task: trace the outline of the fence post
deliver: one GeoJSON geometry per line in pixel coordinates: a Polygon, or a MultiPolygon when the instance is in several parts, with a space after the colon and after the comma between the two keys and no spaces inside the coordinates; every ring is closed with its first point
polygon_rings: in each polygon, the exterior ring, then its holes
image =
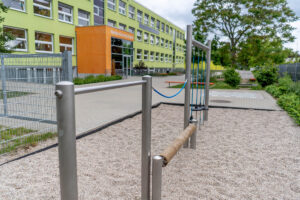
{"type": "Polygon", "coordinates": [[[2,86],[3,102],[4,117],[5,115],[6,117],[8,113],[7,110],[7,96],[6,81],[6,71],[4,61],[4,57],[5,56],[1,55],[1,72],[2,86]]]}
{"type": "Polygon", "coordinates": [[[160,156],[154,156],[152,162],[152,200],[161,200],[162,180],[162,174],[163,158],[160,156]]]}
{"type": "Polygon", "coordinates": [[[53,84],[57,83],[56,82],[56,68],[53,68],[53,84]]]}
{"type": "MultiPolygon", "coordinates": [[[[191,68],[192,50],[192,27],[193,26],[189,25],[187,27],[187,32],[186,51],[186,73],[185,78],[187,81],[187,83],[185,89],[184,111],[184,130],[187,126],[188,127],[190,119],[190,90],[191,84],[190,86],[191,80],[191,68]]],[[[185,148],[187,148],[189,144],[189,140],[188,142],[187,140],[183,146],[185,148]]]]}
{"type": "Polygon", "coordinates": [[[208,117],[209,101],[209,95],[210,79],[210,72],[211,56],[211,40],[209,40],[208,43],[209,50],[206,53],[206,76],[205,93],[205,104],[204,117],[204,121],[208,121],[208,117]]]}
{"type": "Polygon", "coordinates": [[[47,78],[46,75],[47,77],[46,68],[43,68],[43,83],[46,84],[47,83],[47,79],[46,81],[47,78]]]}
{"type": "Polygon", "coordinates": [[[31,82],[31,71],[30,70],[32,69],[28,68],[27,69],[27,82],[31,82]]]}
{"type": "Polygon", "coordinates": [[[34,74],[34,82],[37,83],[38,83],[37,70],[37,68],[33,68],[34,74]]]}
{"type": "Polygon", "coordinates": [[[78,198],[77,174],[76,149],[75,109],[74,83],[65,81],[56,84],[56,92],[55,90],[57,109],[57,117],[58,139],[59,163],[60,178],[61,198],[63,200],[77,200],[78,198]]]}
{"type": "Polygon", "coordinates": [[[63,53],[62,71],[62,80],[66,81],[70,81],[73,82],[73,77],[72,60],[72,52],[70,51],[66,51],[64,52],[63,53]]]}
{"type": "Polygon", "coordinates": [[[152,77],[150,76],[143,76],[143,78],[142,79],[146,81],[146,83],[142,85],[142,148],[141,157],[142,155],[141,162],[142,160],[141,171],[141,199],[144,200],[150,200],[150,186],[151,164],[151,120],[152,98],[152,77]]]}

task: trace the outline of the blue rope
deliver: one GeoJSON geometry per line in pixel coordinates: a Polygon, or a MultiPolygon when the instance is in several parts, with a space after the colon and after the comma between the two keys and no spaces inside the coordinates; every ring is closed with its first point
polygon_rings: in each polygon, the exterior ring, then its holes
{"type": "Polygon", "coordinates": [[[153,89],[156,93],[163,97],[168,98],[173,98],[179,95],[185,87],[187,83],[187,79],[184,84],[180,90],[178,90],[180,91],[175,94],[171,96],[168,96],[161,93],[157,90],[154,88],[153,89]]]}

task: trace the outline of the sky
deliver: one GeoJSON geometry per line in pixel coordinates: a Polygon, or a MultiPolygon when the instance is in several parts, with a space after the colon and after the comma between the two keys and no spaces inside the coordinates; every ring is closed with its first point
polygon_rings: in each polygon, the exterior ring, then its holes
{"type": "MultiPolygon", "coordinates": [[[[135,0],[150,9],[161,16],[165,18],[176,25],[185,30],[187,25],[192,23],[194,19],[192,13],[191,15],[191,11],[193,7],[193,5],[196,0],[135,0]]],[[[300,51],[300,20],[291,24],[296,28],[297,28],[293,33],[296,38],[295,42],[286,44],[285,46],[292,49],[300,51]]],[[[300,18],[300,0],[287,0],[290,6],[294,11],[300,18]]]]}

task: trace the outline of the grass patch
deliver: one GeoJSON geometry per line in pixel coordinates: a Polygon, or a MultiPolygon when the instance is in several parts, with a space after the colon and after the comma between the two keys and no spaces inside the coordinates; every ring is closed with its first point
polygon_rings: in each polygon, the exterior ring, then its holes
{"type": "Polygon", "coordinates": [[[231,86],[228,84],[222,81],[218,81],[220,82],[217,82],[209,88],[212,89],[239,89],[239,87],[237,86],[235,87],[231,86]]]}
{"type": "Polygon", "coordinates": [[[156,77],[173,76],[175,76],[179,75],[175,72],[170,72],[168,73],[152,73],[148,75],[156,77]]]}
{"type": "Polygon", "coordinates": [[[30,129],[28,129],[21,127],[18,128],[2,130],[1,129],[0,136],[0,142],[4,142],[8,140],[11,140],[6,143],[1,145],[0,152],[0,154],[11,152],[16,150],[19,148],[29,148],[30,146],[34,147],[35,146],[41,141],[45,141],[49,139],[51,139],[57,136],[57,133],[49,132],[41,134],[33,134],[38,131],[30,129]],[[23,138],[19,138],[17,137],[32,133],[32,135],[27,136],[23,138]]]}
{"type": "MultiPolygon", "coordinates": [[[[23,96],[30,94],[32,94],[27,92],[12,91],[7,91],[7,98],[13,98],[23,96]]],[[[0,90],[0,99],[3,99],[3,92],[4,91],[0,90]]]]}
{"type": "Polygon", "coordinates": [[[92,83],[105,82],[110,81],[121,80],[122,78],[122,77],[117,75],[109,76],[100,75],[96,76],[90,75],[92,76],[88,76],[84,78],[75,78],[73,81],[75,85],[91,84],[92,83]]]}

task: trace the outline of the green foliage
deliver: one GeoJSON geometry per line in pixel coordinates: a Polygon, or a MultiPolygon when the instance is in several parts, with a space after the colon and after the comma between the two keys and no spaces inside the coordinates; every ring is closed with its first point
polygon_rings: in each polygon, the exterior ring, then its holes
{"type": "Polygon", "coordinates": [[[225,83],[226,83],[231,86],[233,87],[237,87],[240,84],[241,78],[238,72],[237,72],[233,69],[228,69],[224,71],[223,74],[225,79],[225,83]]]}
{"type": "Polygon", "coordinates": [[[294,93],[300,97],[300,81],[296,82],[293,82],[288,89],[289,94],[290,93],[294,93]]]}
{"type": "Polygon", "coordinates": [[[298,95],[291,93],[290,94],[286,94],[279,97],[278,101],[278,105],[282,107],[283,109],[287,111],[289,115],[293,118],[298,125],[300,125],[300,98],[298,95]]]}
{"type": "Polygon", "coordinates": [[[117,75],[113,76],[108,76],[100,75],[96,76],[90,75],[92,76],[88,76],[84,78],[75,78],[73,81],[75,85],[89,84],[93,83],[104,82],[110,81],[121,80],[122,78],[122,77],[117,75]]]}
{"type": "Polygon", "coordinates": [[[219,82],[215,83],[212,87],[211,85],[211,89],[238,89],[238,87],[234,87],[224,82],[219,82]]]}
{"type": "Polygon", "coordinates": [[[270,38],[272,42],[275,38],[279,38],[282,43],[295,40],[295,37],[291,34],[294,29],[290,24],[298,19],[295,13],[289,8],[286,0],[263,0],[259,1],[255,0],[232,0],[228,1],[214,0],[196,0],[192,12],[196,19],[194,22],[194,35],[201,35],[202,39],[205,40],[209,34],[221,34],[229,43],[229,53],[231,66],[236,68],[237,64],[237,59],[241,49],[240,44],[245,41],[251,36],[265,37],[270,38]]]}
{"type": "Polygon", "coordinates": [[[265,90],[269,93],[276,98],[278,98],[282,95],[284,94],[282,88],[276,85],[270,85],[266,87],[265,90]]]}
{"type": "Polygon", "coordinates": [[[138,70],[143,70],[147,69],[147,67],[143,61],[141,61],[143,60],[139,61],[140,62],[133,67],[138,70]]]}
{"type": "Polygon", "coordinates": [[[169,76],[174,76],[179,75],[175,72],[171,72],[167,73],[152,73],[148,75],[160,77],[169,76]]]}
{"type": "Polygon", "coordinates": [[[265,87],[274,83],[278,80],[278,75],[277,68],[273,67],[261,67],[255,74],[256,78],[259,84],[263,87],[265,87]]]}
{"type": "MultiPolygon", "coordinates": [[[[6,48],[6,43],[11,40],[14,40],[15,38],[11,33],[7,33],[3,31],[3,27],[1,25],[0,30],[0,53],[10,53],[11,51],[6,48]]],[[[4,22],[4,17],[2,17],[2,14],[7,12],[8,10],[8,8],[4,6],[2,2],[0,4],[0,24],[4,22]]]]}

